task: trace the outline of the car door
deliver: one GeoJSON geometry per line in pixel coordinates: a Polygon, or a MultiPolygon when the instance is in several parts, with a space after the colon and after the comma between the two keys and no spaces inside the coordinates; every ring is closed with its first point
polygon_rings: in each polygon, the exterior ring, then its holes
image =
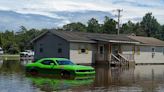
{"type": "Polygon", "coordinates": [[[53,69],[56,65],[56,63],[52,60],[44,60],[39,63],[41,63],[40,72],[44,74],[54,74],[55,72],[55,70],[53,69]]]}

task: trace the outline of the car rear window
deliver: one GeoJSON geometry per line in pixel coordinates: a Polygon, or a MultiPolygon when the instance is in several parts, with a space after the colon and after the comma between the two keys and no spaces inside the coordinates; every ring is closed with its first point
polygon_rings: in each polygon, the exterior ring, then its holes
{"type": "Polygon", "coordinates": [[[41,62],[42,64],[46,65],[50,65],[52,63],[56,64],[51,60],[45,60],[41,62]]]}
{"type": "Polygon", "coordinates": [[[74,63],[73,63],[69,60],[57,60],[56,62],[60,65],[74,65],[74,63]]]}

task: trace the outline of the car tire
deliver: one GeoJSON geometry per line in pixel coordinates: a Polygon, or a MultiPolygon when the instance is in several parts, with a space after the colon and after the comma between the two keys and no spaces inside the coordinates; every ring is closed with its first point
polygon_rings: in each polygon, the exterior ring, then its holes
{"type": "Polygon", "coordinates": [[[68,71],[62,71],[60,74],[61,77],[64,78],[70,78],[71,77],[71,73],[68,71]]]}

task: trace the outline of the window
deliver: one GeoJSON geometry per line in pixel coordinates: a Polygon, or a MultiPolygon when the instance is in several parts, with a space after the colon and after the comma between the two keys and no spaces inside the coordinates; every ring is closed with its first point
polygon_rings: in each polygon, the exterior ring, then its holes
{"type": "Polygon", "coordinates": [[[60,48],[58,48],[58,53],[62,53],[62,49],[60,48]]]}
{"type": "Polygon", "coordinates": [[[103,54],[104,52],[104,47],[102,46],[100,46],[99,49],[100,54],[103,54]]]}
{"type": "Polygon", "coordinates": [[[41,63],[45,65],[51,65],[49,64],[54,63],[54,65],[56,65],[54,61],[50,60],[45,60],[41,62],[41,63]]]}
{"type": "Polygon", "coordinates": [[[56,62],[60,65],[74,65],[74,63],[73,63],[69,60],[57,60],[56,62]]]}
{"type": "Polygon", "coordinates": [[[155,48],[153,47],[152,49],[152,53],[154,53],[155,52],[155,48]]]}
{"type": "Polygon", "coordinates": [[[86,45],[79,45],[78,52],[80,54],[88,54],[88,46],[86,45]]]}
{"type": "Polygon", "coordinates": [[[154,58],[155,54],[155,48],[153,46],[152,51],[152,58],[154,58]]]}
{"type": "Polygon", "coordinates": [[[81,49],[81,53],[86,53],[86,49],[81,49]]]}
{"type": "Polygon", "coordinates": [[[39,50],[42,54],[43,51],[43,48],[39,48],[39,50]]]}
{"type": "Polygon", "coordinates": [[[88,50],[84,48],[80,49],[79,50],[79,54],[88,54],[88,50]]]}

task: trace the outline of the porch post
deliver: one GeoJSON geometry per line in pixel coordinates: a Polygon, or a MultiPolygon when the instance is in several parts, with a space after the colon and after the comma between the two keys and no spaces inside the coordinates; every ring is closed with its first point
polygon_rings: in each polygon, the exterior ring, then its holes
{"type": "Polygon", "coordinates": [[[111,54],[112,50],[112,46],[109,42],[108,47],[109,48],[108,55],[108,59],[110,63],[111,61],[111,54]]]}

